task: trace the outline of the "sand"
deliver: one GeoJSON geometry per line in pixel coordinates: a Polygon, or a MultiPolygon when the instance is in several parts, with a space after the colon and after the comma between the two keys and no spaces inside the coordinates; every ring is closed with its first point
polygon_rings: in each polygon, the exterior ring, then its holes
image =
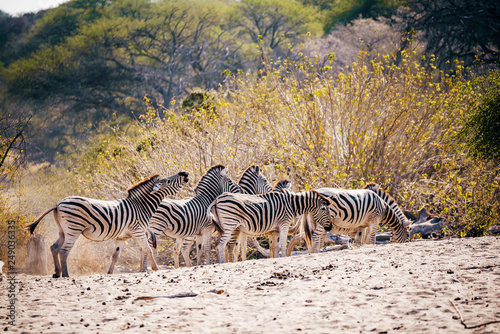
{"type": "MultiPolygon", "coordinates": [[[[15,326],[8,326],[6,317],[8,301],[6,294],[2,293],[0,301],[0,329],[11,332],[48,333],[116,332],[243,333],[286,332],[333,333],[346,330],[350,333],[500,333],[500,322],[468,330],[461,324],[460,315],[450,301],[454,303],[468,327],[491,321],[500,321],[500,237],[484,237],[480,238],[417,241],[406,244],[396,244],[365,246],[354,249],[276,259],[254,260],[243,262],[175,269],[163,269],[157,272],[82,276],[59,279],[49,277],[19,275],[15,326]],[[181,293],[191,293],[195,297],[138,299],[142,297],[164,297],[181,293]]],[[[5,280],[0,283],[3,292],[7,284],[5,280]]]]}

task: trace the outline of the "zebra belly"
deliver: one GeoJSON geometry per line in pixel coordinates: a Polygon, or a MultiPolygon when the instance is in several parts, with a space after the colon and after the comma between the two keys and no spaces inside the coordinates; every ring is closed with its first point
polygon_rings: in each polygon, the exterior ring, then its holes
{"type": "Polygon", "coordinates": [[[102,231],[98,229],[94,230],[90,227],[86,229],[82,232],[82,233],[87,239],[95,241],[105,241],[113,239],[128,239],[132,236],[123,229],[120,231],[102,231]]]}
{"type": "Polygon", "coordinates": [[[336,218],[334,218],[332,222],[333,226],[336,227],[344,229],[349,229],[361,227],[366,227],[367,225],[365,221],[357,221],[359,222],[352,221],[336,218]]]}
{"type": "Polygon", "coordinates": [[[248,226],[242,225],[240,227],[240,231],[248,235],[256,237],[261,236],[268,234],[272,232],[277,232],[278,228],[273,224],[267,228],[262,228],[258,230],[254,230],[253,228],[249,228],[248,226]]]}

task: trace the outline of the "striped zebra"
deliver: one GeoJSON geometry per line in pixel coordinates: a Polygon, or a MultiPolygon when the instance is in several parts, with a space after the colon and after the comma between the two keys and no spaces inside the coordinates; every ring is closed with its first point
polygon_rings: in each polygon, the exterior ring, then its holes
{"type": "Polygon", "coordinates": [[[327,208],[331,201],[326,197],[315,191],[296,193],[285,191],[278,191],[259,195],[232,194],[226,193],[218,197],[210,209],[215,226],[220,235],[220,239],[217,247],[220,264],[225,261],[225,247],[233,232],[237,228],[247,235],[258,236],[266,234],[273,230],[278,229],[280,235],[279,254],[284,257],[286,246],[286,239],[290,224],[294,217],[308,213],[314,216],[313,222],[323,225],[327,231],[332,228],[330,212],[327,208]]]}
{"type": "MultiPolygon", "coordinates": [[[[267,258],[274,258],[276,253],[276,247],[279,243],[279,233],[277,229],[268,233],[269,242],[269,249],[266,249],[261,246],[256,239],[252,238],[247,238],[247,241],[251,248],[255,249],[263,256],[267,258]]],[[[291,187],[291,181],[287,180],[283,180],[278,182],[272,190],[273,191],[290,191],[291,187]]],[[[288,234],[291,235],[296,233],[300,228],[300,222],[297,218],[294,226],[289,229],[288,234]]],[[[246,261],[246,253],[242,252],[248,247],[243,243],[239,246],[237,246],[236,251],[239,247],[242,255],[242,261],[246,261]]],[[[235,252],[233,256],[233,261],[236,261],[238,258],[238,252],[235,252]]],[[[228,246],[231,242],[232,238],[228,243],[228,246]]],[[[226,255],[226,261],[228,260],[226,255]]],[[[240,239],[242,238],[240,235],[240,239]]],[[[243,242],[245,241],[243,238],[243,242]]]]}
{"type": "MultiPolygon", "coordinates": [[[[259,166],[253,165],[246,169],[238,183],[243,194],[256,195],[267,193],[273,190],[272,186],[264,176],[260,172],[259,166]]],[[[248,239],[245,234],[241,233],[239,229],[236,229],[231,236],[231,237],[227,244],[226,261],[232,260],[236,262],[241,252],[242,261],[246,261],[246,254],[248,239]],[[230,259],[231,255],[233,259],[230,259]]],[[[257,240],[252,240],[251,243],[256,244],[257,240]]]]}
{"type": "Polygon", "coordinates": [[[35,229],[40,222],[49,212],[54,211],[54,217],[59,229],[59,238],[51,247],[55,268],[54,278],[59,278],[62,272],[62,277],[68,277],[67,258],[78,237],[82,234],[87,238],[94,241],[103,241],[116,239],[116,248],[113,254],[108,274],[112,274],[125,240],[132,238],[145,252],[153,264],[153,271],[158,269],[150,248],[147,237],[149,220],[164,197],[168,195],[174,195],[188,180],[188,173],[182,172],[162,180],[156,175],[144,180],[127,190],[128,194],[125,199],[107,201],[75,196],[64,198],[53,207],[45,212],[33,223],[27,227],[32,235],[35,229]]]}
{"type": "MultiPolygon", "coordinates": [[[[260,194],[268,192],[272,190],[271,185],[262,173],[258,165],[251,165],[243,172],[238,184],[241,193],[248,194],[260,194]]],[[[236,259],[238,256],[238,252],[239,247],[234,248],[234,245],[238,239],[238,245],[241,245],[241,249],[246,249],[246,238],[243,238],[243,234],[239,239],[239,230],[237,230],[232,236],[227,246],[229,250],[226,254],[235,254],[236,259]]],[[[185,238],[181,250],[181,252],[185,261],[186,266],[190,266],[189,251],[190,246],[194,238],[185,238]]],[[[200,237],[196,238],[197,265],[201,265],[201,248],[203,242],[200,237]]],[[[181,239],[175,241],[178,248],[181,239]]]]}
{"type": "Polygon", "coordinates": [[[388,204],[392,210],[387,210],[387,217],[384,218],[382,223],[387,226],[392,233],[391,238],[391,242],[400,243],[410,242],[410,234],[407,228],[411,225],[411,221],[407,220],[403,212],[393,197],[380,188],[380,184],[371,183],[367,183],[363,189],[368,189],[374,192],[388,204]],[[393,217],[394,214],[397,217],[393,217]]]}
{"type": "MultiPolygon", "coordinates": [[[[163,233],[172,238],[176,239],[174,250],[174,264],[177,269],[179,266],[179,256],[180,250],[186,238],[201,237],[207,264],[210,264],[210,243],[213,230],[212,222],[208,210],[209,207],[218,196],[225,192],[240,192],[239,186],[231,180],[227,173],[227,168],[221,165],[218,165],[213,167],[202,177],[195,190],[195,196],[189,199],[177,200],[163,200],[150,220],[150,230],[152,234],[149,240],[150,244],[163,233]]],[[[142,254],[141,269],[144,270],[147,268],[147,257],[142,254]]],[[[189,266],[190,264],[189,256],[186,261],[189,266]]]]}
{"type": "MultiPolygon", "coordinates": [[[[354,190],[348,190],[328,188],[317,189],[317,191],[330,198],[335,204],[329,208],[332,212],[333,220],[332,234],[347,234],[354,238],[356,244],[374,244],[377,230],[380,223],[387,225],[392,231],[394,235],[398,236],[395,242],[404,242],[409,241],[409,235],[406,227],[408,223],[402,214],[399,215],[400,210],[396,203],[389,203],[378,195],[377,190],[364,189],[354,190]],[[395,205],[397,209],[392,206],[395,205]]],[[[304,222],[302,225],[305,231],[292,239],[287,250],[288,256],[298,242],[305,239],[309,250],[312,253],[318,252],[323,247],[326,231],[319,226],[313,229],[310,223],[304,222]]],[[[371,186],[376,189],[375,185],[371,186]]]]}
{"type": "Polygon", "coordinates": [[[253,195],[258,194],[263,194],[271,191],[272,187],[263,174],[262,176],[259,166],[255,165],[252,165],[245,170],[242,175],[238,183],[242,194],[251,194],[253,195]]]}

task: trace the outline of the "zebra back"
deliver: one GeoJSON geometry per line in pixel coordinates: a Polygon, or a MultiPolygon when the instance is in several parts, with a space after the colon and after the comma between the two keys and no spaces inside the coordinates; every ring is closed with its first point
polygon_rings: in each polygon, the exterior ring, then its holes
{"type": "Polygon", "coordinates": [[[384,219],[384,223],[390,228],[393,233],[393,242],[401,243],[409,241],[410,236],[406,228],[406,224],[407,220],[406,217],[397,203],[393,197],[386,192],[380,188],[380,185],[373,183],[367,183],[363,189],[367,189],[374,192],[383,200],[388,204],[389,208],[384,219]]]}
{"type": "Polygon", "coordinates": [[[272,187],[264,175],[261,174],[259,166],[255,165],[252,165],[246,169],[242,175],[238,183],[241,189],[241,192],[245,194],[263,194],[271,191],[272,187]]]}

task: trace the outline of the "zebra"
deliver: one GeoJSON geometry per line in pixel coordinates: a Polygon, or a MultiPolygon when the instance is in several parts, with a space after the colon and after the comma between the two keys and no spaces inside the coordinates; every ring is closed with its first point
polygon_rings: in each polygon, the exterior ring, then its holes
{"type": "MultiPolygon", "coordinates": [[[[260,172],[260,166],[252,165],[245,170],[238,183],[241,189],[241,193],[245,194],[254,195],[263,194],[272,191],[273,189],[271,185],[265,177],[260,172]]],[[[241,233],[239,229],[236,229],[231,236],[231,237],[227,244],[226,262],[232,254],[232,261],[237,261],[239,255],[241,252],[242,261],[246,261],[246,254],[248,239],[245,234],[241,233]]],[[[255,240],[249,241],[254,245],[259,243],[255,240]]]]}
{"type": "MultiPolygon", "coordinates": [[[[255,249],[263,256],[267,258],[274,258],[276,253],[275,252],[276,247],[279,241],[279,234],[278,230],[273,230],[268,233],[269,243],[269,249],[266,249],[261,246],[256,239],[250,237],[246,239],[251,248],[255,249]]],[[[291,187],[291,181],[284,179],[286,180],[279,181],[272,189],[272,191],[290,191],[291,187]]],[[[243,250],[246,250],[245,239],[241,237],[245,234],[241,234],[240,238],[238,241],[239,244],[241,238],[243,241],[239,247],[236,248],[236,251],[239,248],[242,253],[242,261],[246,261],[246,253],[243,253],[243,250]]],[[[292,235],[296,233],[300,228],[300,220],[296,218],[296,222],[292,228],[288,230],[288,235],[292,235]]],[[[233,258],[234,261],[236,261],[238,257],[238,252],[235,252],[233,258]]],[[[229,246],[233,238],[233,236],[228,243],[229,246]]],[[[227,255],[226,258],[227,261],[227,255]]]]}
{"type": "Polygon", "coordinates": [[[244,171],[238,183],[242,194],[263,194],[272,191],[272,186],[261,172],[259,166],[255,165],[251,165],[244,171]]]}
{"type": "MultiPolygon", "coordinates": [[[[271,185],[262,173],[258,165],[251,165],[243,172],[238,184],[241,193],[248,194],[260,194],[268,192],[272,190],[271,185]]],[[[229,250],[226,254],[234,254],[237,259],[238,255],[238,248],[246,249],[246,238],[243,238],[243,234],[239,239],[239,231],[237,230],[232,236],[230,241],[227,246],[229,250]],[[233,247],[237,240],[240,247],[233,247]]],[[[189,246],[193,240],[192,238],[185,238],[181,250],[181,252],[187,266],[190,266],[189,251],[189,246]]],[[[196,244],[197,259],[197,265],[201,265],[201,254],[200,249],[203,242],[200,237],[196,237],[197,245],[196,244]]],[[[176,240],[177,247],[181,240],[176,240]]],[[[286,187],[285,183],[282,187],[286,187]]]]}
{"type": "Polygon", "coordinates": [[[163,179],[159,179],[159,175],[154,175],[133,186],[127,190],[127,195],[126,199],[108,201],[76,196],[67,197],[58,202],[55,206],[45,212],[34,222],[27,227],[32,235],[36,227],[47,214],[54,210],[54,217],[59,229],[59,238],[51,247],[55,268],[54,278],[59,278],[62,272],[62,277],[69,277],[67,265],[67,258],[78,237],[82,234],[87,238],[94,241],[103,241],[116,239],[116,248],[112,256],[112,261],[107,274],[112,274],[125,240],[132,238],[148,256],[153,264],[153,270],[159,270],[153,256],[147,237],[149,220],[164,197],[176,194],[181,187],[189,181],[187,172],[180,172],[176,175],[163,179]]]}
{"type": "Polygon", "coordinates": [[[226,193],[218,197],[211,207],[210,212],[213,216],[214,224],[220,235],[220,240],[217,246],[219,260],[222,264],[225,260],[225,247],[233,231],[238,228],[245,234],[256,236],[266,234],[278,228],[280,236],[279,255],[283,257],[286,246],[286,239],[290,223],[296,216],[310,213],[314,216],[313,223],[318,223],[324,226],[326,230],[330,230],[332,226],[330,211],[328,207],[330,200],[319,193],[314,191],[295,193],[287,191],[279,191],[258,195],[251,195],[226,193]]]}
{"type": "MultiPolygon", "coordinates": [[[[374,190],[368,188],[356,190],[348,190],[328,188],[317,189],[317,191],[330,198],[336,205],[330,207],[333,217],[333,224],[332,233],[339,234],[348,234],[355,239],[355,244],[374,244],[376,232],[380,223],[386,224],[392,230],[394,234],[398,236],[395,242],[405,242],[409,241],[409,235],[406,229],[408,222],[395,202],[388,203],[389,198],[387,194],[381,198],[375,185],[370,185],[374,190]]],[[[289,255],[296,243],[305,238],[310,253],[318,252],[323,245],[326,232],[319,225],[315,229],[311,229],[311,224],[304,222],[302,225],[305,231],[292,239],[287,250],[287,255],[289,255]]]]}
{"type": "MultiPolygon", "coordinates": [[[[152,235],[149,239],[150,244],[163,233],[170,237],[175,238],[176,242],[174,248],[174,264],[175,268],[179,268],[179,254],[185,238],[193,237],[197,236],[202,237],[205,255],[207,264],[210,264],[210,244],[213,228],[208,209],[214,200],[220,195],[225,192],[240,192],[240,187],[227,176],[227,168],[221,165],[213,166],[202,178],[195,189],[195,196],[189,199],[177,200],[166,200],[162,201],[150,220],[150,230],[152,235]]],[[[141,270],[146,270],[147,266],[147,257],[141,252],[141,270]]],[[[188,256],[187,258],[186,265],[191,266],[190,261],[188,256]]]]}
{"type": "Polygon", "coordinates": [[[392,234],[391,238],[391,242],[400,243],[410,242],[410,234],[407,228],[411,225],[411,221],[407,220],[406,217],[397,203],[394,198],[387,193],[381,189],[379,184],[372,183],[368,183],[362,189],[368,189],[374,192],[388,204],[392,209],[393,213],[391,213],[389,209],[387,212],[387,217],[384,218],[383,223],[391,230],[392,234]],[[393,214],[397,217],[392,217],[393,214]]]}

